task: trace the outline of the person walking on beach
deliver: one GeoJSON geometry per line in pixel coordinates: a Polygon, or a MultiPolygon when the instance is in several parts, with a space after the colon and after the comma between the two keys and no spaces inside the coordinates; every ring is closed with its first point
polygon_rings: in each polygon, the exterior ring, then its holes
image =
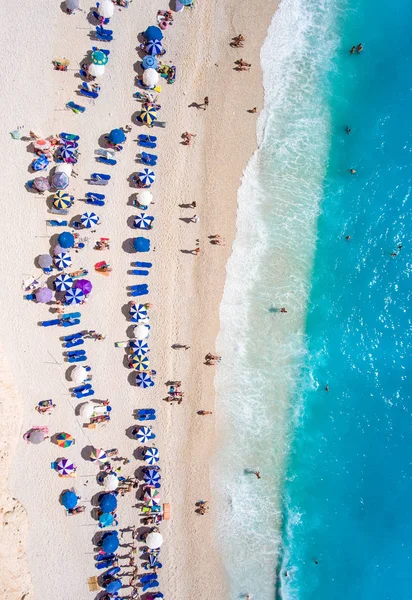
{"type": "Polygon", "coordinates": [[[198,223],[200,219],[196,214],[191,218],[191,222],[196,223],[198,223]]]}
{"type": "Polygon", "coordinates": [[[184,132],[181,136],[183,140],[183,144],[189,146],[193,137],[197,137],[195,136],[197,135],[189,132],[184,132]]]}
{"type": "Polygon", "coordinates": [[[195,249],[190,251],[190,253],[196,255],[196,256],[199,255],[200,251],[200,248],[198,247],[196,248],[195,249]]]}

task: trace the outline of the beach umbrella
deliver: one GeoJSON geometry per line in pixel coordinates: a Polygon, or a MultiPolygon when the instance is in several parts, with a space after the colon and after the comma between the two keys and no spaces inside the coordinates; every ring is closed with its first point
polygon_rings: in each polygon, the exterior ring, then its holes
{"type": "Polygon", "coordinates": [[[75,366],[71,373],[71,379],[75,384],[79,384],[84,382],[87,378],[88,377],[88,373],[85,368],[84,366],[78,365],[76,366],[75,366]]]}
{"type": "Polygon", "coordinates": [[[155,175],[154,171],[148,168],[145,168],[141,170],[143,171],[138,172],[138,176],[140,180],[144,185],[148,185],[153,183],[155,180],[155,175]]]}
{"type": "Polygon", "coordinates": [[[56,173],[63,173],[70,177],[72,172],[72,165],[68,163],[61,163],[56,167],[55,172],[56,173]]]}
{"type": "Polygon", "coordinates": [[[81,215],[81,222],[86,228],[90,228],[99,223],[99,217],[96,213],[92,212],[86,212],[81,215]]]}
{"type": "Polygon", "coordinates": [[[63,270],[71,265],[72,260],[69,254],[65,252],[61,252],[63,253],[56,254],[54,257],[54,262],[56,266],[59,270],[63,270]]]}
{"type": "Polygon", "coordinates": [[[143,237],[136,237],[138,238],[134,238],[133,243],[134,249],[138,252],[148,252],[150,249],[150,240],[143,237]]]}
{"type": "Polygon", "coordinates": [[[114,144],[120,144],[126,141],[126,136],[122,129],[116,128],[118,129],[113,129],[109,134],[109,141],[114,144]]]}
{"type": "Polygon", "coordinates": [[[146,308],[141,304],[135,305],[137,304],[133,303],[129,305],[129,314],[132,315],[136,315],[140,318],[144,318],[148,316],[148,314],[146,308]]]}
{"type": "Polygon", "coordinates": [[[68,490],[62,494],[61,498],[61,502],[63,506],[67,509],[71,509],[75,508],[78,502],[78,498],[76,494],[72,491],[68,490]]]}
{"type": "Polygon", "coordinates": [[[138,341],[134,342],[130,342],[130,347],[133,351],[133,356],[135,355],[139,357],[143,356],[147,354],[149,350],[148,345],[145,341],[138,341]]]}
{"type": "Polygon", "coordinates": [[[51,301],[53,297],[53,293],[52,290],[46,287],[42,287],[35,292],[35,297],[37,302],[42,303],[47,303],[51,301]]]}
{"type": "Polygon", "coordinates": [[[105,451],[102,449],[94,448],[90,454],[90,457],[93,462],[97,462],[102,464],[108,461],[109,460],[105,451]]]}
{"type": "Polygon", "coordinates": [[[140,427],[137,433],[137,440],[142,443],[146,443],[147,442],[151,439],[153,439],[153,435],[150,427],[145,426],[141,427],[140,427]]]}
{"type": "Polygon", "coordinates": [[[145,85],[150,88],[154,88],[157,84],[159,80],[159,75],[158,73],[155,69],[149,68],[145,70],[144,69],[142,77],[144,85],[145,85]]]}
{"type": "Polygon", "coordinates": [[[55,278],[54,283],[55,289],[58,291],[66,291],[72,287],[73,285],[73,280],[71,276],[65,273],[61,273],[55,278]]]}
{"type": "Polygon", "coordinates": [[[140,372],[147,371],[149,367],[149,358],[146,356],[141,356],[141,357],[136,354],[132,354],[129,360],[135,370],[140,372]]]}
{"type": "Polygon", "coordinates": [[[73,438],[70,434],[62,432],[62,433],[58,434],[55,439],[56,440],[56,444],[61,447],[64,448],[71,446],[74,442],[73,438]]]}
{"type": "Polygon", "coordinates": [[[71,159],[77,155],[77,151],[75,148],[68,146],[62,146],[60,149],[60,154],[61,158],[65,161],[71,161],[71,159]]]}
{"type": "Polygon", "coordinates": [[[143,213],[142,213],[134,218],[134,226],[137,228],[144,229],[148,229],[152,223],[153,219],[154,218],[143,213]]]}
{"type": "Polygon", "coordinates": [[[117,507],[117,500],[115,495],[109,493],[107,494],[101,495],[99,498],[99,505],[100,509],[104,512],[110,512],[114,511],[117,507]]]}
{"type": "Polygon", "coordinates": [[[150,532],[146,538],[145,542],[148,547],[149,548],[153,550],[161,547],[163,542],[163,538],[161,534],[157,532],[150,532]]]}
{"type": "Polygon", "coordinates": [[[150,55],[147,55],[143,58],[142,63],[142,69],[145,70],[150,68],[156,70],[158,66],[158,61],[154,56],[150,55]]]}
{"type": "MultiPolygon", "coordinates": [[[[90,402],[85,402],[80,408],[79,412],[80,416],[86,420],[88,420],[92,417],[95,412],[95,406],[90,402]]],[[[80,383],[82,382],[77,382],[80,383]]]]}
{"type": "Polygon", "coordinates": [[[146,339],[149,335],[149,327],[143,324],[139,324],[134,327],[134,337],[138,340],[140,341],[146,339]]]}
{"type": "Polygon", "coordinates": [[[52,257],[48,254],[43,254],[45,255],[40,255],[38,258],[38,263],[41,269],[42,268],[48,268],[52,265],[53,261],[52,257]]]}
{"type": "Polygon", "coordinates": [[[110,553],[114,553],[118,548],[119,547],[119,543],[118,536],[116,531],[112,531],[105,534],[102,540],[102,548],[104,552],[110,554],[110,553]]]}
{"type": "Polygon", "coordinates": [[[79,289],[83,292],[84,296],[90,294],[93,288],[92,284],[89,280],[85,279],[79,279],[77,280],[76,280],[73,286],[74,288],[79,289]]]}
{"type": "Polygon", "coordinates": [[[120,579],[113,579],[105,586],[106,591],[110,594],[114,594],[118,592],[122,587],[122,583],[120,579]]]}
{"type": "Polygon", "coordinates": [[[157,116],[156,112],[157,112],[153,107],[149,107],[142,110],[136,119],[140,122],[148,125],[149,126],[155,121],[157,120],[157,116]]]}
{"type": "Polygon", "coordinates": [[[159,55],[162,51],[162,42],[158,39],[154,39],[149,41],[146,45],[145,49],[148,54],[154,56],[159,55]]]}
{"type": "Polygon", "coordinates": [[[108,61],[108,57],[104,52],[100,50],[97,50],[91,53],[91,60],[92,64],[101,65],[106,65],[108,61]]]}
{"type": "Polygon", "coordinates": [[[152,193],[148,190],[143,190],[138,193],[138,199],[140,204],[147,205],[153,202],[153,197],[152,193]]]}
{"type": "Polygon", "coordinates": [[[68,175],[62,172],[59,172],[54,174],[51,179],[51,186],[58,190],[62,190],[67,188],[69,184],[69,179],[68,175]]]}
{"type": "Polygon", "coordinates": [[[149,448],[145,451],[144,456],[144,460],[150,465],[152,465],[159,461],[159,452],[157,448],[149,448]]]}
{"type": "Polygon", "coordinates": [[[43,176],[39,176],[41,177],[36,177],[33,181],[33,185],[37,190],[42,192],[50,189],[51,186],[49,182],[48,178],[47,178],[43,176]]]}
{"type": "Polygon", "coordinates": [[[153,40],[160,41],[163,39],[163,34],[160,28],[156,26],[149,26],[144,33],[144,36],[148,42],[153,40]]]}
{"type": "Polygon", "coordinates": [[[149,469],[149,470],[144,472],[143,477],[145,482],[149,485],[155,485],[161,480],[161,476],[159,472],[158,471],[153,469],[149,469]]]}
{"type": "Polygon", "coordinates": [[[89,67],[88,72],[91,76],[96,77],[100,77],[104,75],[105,71],[105,66],[103,65],[91,64],[89,67]]]}
{"type": "Polygon", "coordinates": [[[60,191],[53,195],[53,206],[60,210],[63,209],[67,209],[71,207],[72,205],[72,200],[71,196],[67,193],[60,191]]]}
{"type": "Polygon", "coordinates": [[[31,430],[28,436],[28,441],[33,444],[39,444],[44,441],[45,437],[45,435],[42,430],[38,429],[34,429],[36,430],[31,430]]]}
{"type": "Polygon", "coordinates": [[[34,148],[40,150],[47,150],[51,147],[51,143],[49,140],[43,139],[37,139],[34,143],[34,148]]]}
{"type": "Polygon", "coordinates": [[[59,474],[64,476],[72,474],[75,470],[75,467],[73,463],[69,460],[65,458],[63,458],[57,463],[56,468],[56,469],[59,474]]]}
{"type": "Polygon", "coordinates": [[[193,0],[179,0],[180,3],[184,6],[191,6],[193,4],[193,0]]]}
{"type": "Polygon", "coordinates": [[[104,528],[113,524],[114,518],[112,514],[108,513],[102,513],[99,517],[99,522],[104,528]]]}
{"type": "Polygon", "coordinates": [[[75,10],[79,8],[79,0],[65,0],[67,10],[75,10]]]}
{"type": "Polygon", "coordinates": [[[104,480],[104,487],[106,491],[115,491],[117,488],[119,484],[118,477],[113,473],[107,474],[104,480]]]}
{"type": "Polygon", "coordinates": [[[65,301],[67,305],[73,305],[80,304],[85,298],[85,296],[83,292],[80,288],[75,288],[73,287],[67,291],[65,297],[65,301]]]}
{"type": "Polygon", "coordinates": [[[145,491],[144,498],[144,503],[148,504],[149,506],[158,505],[160,504],[160,491],[157,489],[150,488],[145,491]]]}
{"type": "Polygon", "coordinates": [[[74,235],[68,231],[64,231],[59,235],[58,240],[58,244],[64,249],[72,248],[74,246],[75,240],[74,235]]]}
{"type": "Polygon", "coordinates": [[[136,383],[138,387],[145,388],[154,386],[154,383],[152,379],[147,373],[143,372],[144,373],[139,373],[136,378],[136,383]]]}
{"type": "Polygon", "coordinates": [[[103,0],[100,4],[98,8],[98,11],[100,15],[106,19],[106,18],[110,18],[113,16],[114,12],[114,6],[112,2],[108,0],[103,0]]]}

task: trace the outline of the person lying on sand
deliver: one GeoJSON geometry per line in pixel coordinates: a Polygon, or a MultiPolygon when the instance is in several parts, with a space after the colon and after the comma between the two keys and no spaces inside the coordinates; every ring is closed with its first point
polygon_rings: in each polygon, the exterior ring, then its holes
{"type": "Polygon", "coordinates": [[[233,38],[232,39],[231,46],[234,47],[243,47],[243,43],[245,40],[245,39],[241,33],[233,38]]]}

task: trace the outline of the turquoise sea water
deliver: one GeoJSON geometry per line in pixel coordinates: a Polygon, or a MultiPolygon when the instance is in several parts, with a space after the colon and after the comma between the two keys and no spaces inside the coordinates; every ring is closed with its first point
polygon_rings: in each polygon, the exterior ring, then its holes
{"type": "Polygon", "coordinates": [[[412,7],[404,0],[390,6],[379,0],[284,0],[273,21],[263,49],[265,108],[259,120],[259,150],[249,162],[239,194],[238,231],[229,265],[221,313],[222,326],[217,347],[225,358],[216,376],[221,445],[213,475],[221,502],[219,534],[233,600],[249,592],[254,599],[338,600],[346,598],[390,600],[410,598],[412,530],[409,519],[412,496],[410,354],[410,251],[412,228],[408,211],[411,185],[411,136],[412,38],[410,34],[412,7]],[[364,53],[349,55],[349,47],[362,41],[364,53]],[[252,470],[259,469],[263,477],[258,482],[252,470]],[[284,305],[288,314],[276,312],[284,305]]]}

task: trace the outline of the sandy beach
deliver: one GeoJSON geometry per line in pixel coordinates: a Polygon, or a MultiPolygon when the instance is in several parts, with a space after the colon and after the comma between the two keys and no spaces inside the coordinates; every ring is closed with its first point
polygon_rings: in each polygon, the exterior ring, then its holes
{"type": "MultiPolygon", "coordinates": [[[[3,184],[1,294],[3,312],[0,339],[4,360],[0,363],[1,389],[1,461],[10,479],[1,486],[2,536],[8,552],[0,555],[4,600],[93,598],[86,581],[95,574],[93,542],[99,527],[91,515],[91,501],[102,489],[96,482],[97,466],[83,458],[85,447],[117,448],[132,461],[121,472],[131,476],[142,463],[133,458],[137,443],[126,434],[136,422],[132,412],[137,408],[155,407],[158,415],[155,426],[162,470],[162,500],[171,504],[171,521],[160,525],[164,541],[159,586],[167,598],[228,598],[227,580],[217,550],[213,501],[209,514],[200,517],[195,511],[195,502],[211,499],[209,464],[215,448],[215,415],[199,416],[197,410],[214,411],[214,367],[204,365],[204,356],[213,350],[219,326],[219,306],[225,279],[225,267],[235,232],[236,195],[244,166],[256,147],[256,115],[246,111],[262,107],[263,96],[258,54],[276,4],[262,2],[197,3],[194,9],[175,14],[174,23],[165,35],[166,59],[178,67],[175,85],[163,84],[159,100],[166,129],[157,129],[159,162],[152,190],[155,202],[148,212],[155,217],[155,229],[149,233],[153,252],[141,256],[130,253],[130,239],[137,234],[129,225],[131,217],[140,212],[128,203],[136,191],[130,184],[130,175],[136,171],[136,135],[149,130],[137,127],[135,118],[140,106],[134,98],[137,56],[137,34],[155,22],[157,10],[167,8],[159,2],[143,3],[134,0],[128,9],[116,9],[110,24],[115,38],[109,45],[89,40],[93,27],[86,18],[88,9],[70,16],[43,0],[36,4],[36,30],[34,35],[27,8],[17,5],[5,17],[5,41],[2,54],[4,116],[2,134],[7,159],[3,184]],[[46,197],[28,193],[23,184],[33,177],[27,169],[33,157],[27,141],[13,140],[8,133],[19,126],[47,137],[63,130],[79,134],[80,157],[68,191],[78,199],[91,189],[84,180],[95,170],[113,175],[104,192],[109,202],[97,211],[102,221],[95,234],[87,232],[86,248],[72,257],[74,268],[87,267],[95,289],[82,311],[81,329],[93,329],[106,335],[104,342],[87,341],[88,364],[92,365],[95,398],[111,400],[114,415],[107,426],[93,430],[85,429],[75,410],[80,402],[69,394],[68,365],[62,357],[61,328],[39,328],[38,322],[51,317],[47,306],[23,300],[22,280],[42,273],[33,263],[38,255],[50,252],[50,238],[60,231],[47,226],[46,197]],[[130,336],[126,287],[138,281],[127,273],[133,260],[152,260],[148,301],[154,305],[151,313],[150,362],[157,372],[156,386],[145,391],[130,385],[130,371],[124,367],[124,352],[113,344],[130,336]],[[98,100],[84,100],[75,93],[80,81],[75,75],[92,45],[108,47],[111,53],[98,100]],[[97,168],[94,152],[102,135],[128,124],[133,128],[115,167],[97,168]],[[21,436],[35,425],[48,425],[51,434],[67,430],[76,440],[75,445],[64,451],[48,441],[39,446],[27,445],[21,436]],[[60,493],[73,485],[87,509],[82,515],[67,517],[59,501],[60,493]],[[64,482],[51,468],[51,462],[64,455],[78,465],[78,478],[64,482]],[[182,405],[164,403],[168,380],[181,380],[185,395],[182,405]],[[38,401],[52,397],[57,406],[51,416],[38,415],[33,408],[38,401]],[[106,259],[114,269],[108,278],[93,272],[93,264],[106,259]],[[93,250],[94,241],[102,236],[111,237],[111,249],[103,253],[93,250]],[[53,71],[51,60],[59,57],[71,60],[68,73],[53,71]],[[77,116],[64,108],[69,99],[86,106],[86,113],[77,116]],[[247,38],[243,50],[229,47],[230,39],[240,32],[247,38]],[[241,57],[253,64],[251,71],[235,72],[233,62],[241,57]],[[180,143],[184,130],[197,134],[188,148],[180,143]],[[211,245],[209,236],[218,234],[227,240],[225,246],[211,245]],[[205,96],[210,97],[207,110],[188,106],[194,102],[202,103],[205,96]],[[173,344],[188,344],[189,350],[171,348],[173,344]],[[200,255],[189,253],[199,241],[200,255]],[[200,222],[186,222],[196,213],[200,222]],[[195,199],[196,209],[184,208],[195,199]],[[16,30],[24,43],[16,44],[16,30]]],[[[139,524],[135,497],[131,493],[119,501],[119,529],[139,524]]],[[[81,215],[87,205],[77,201],[69,216],[81,215]]],[[[121,540],[131,542],[127,532],[121,540]]]]}

